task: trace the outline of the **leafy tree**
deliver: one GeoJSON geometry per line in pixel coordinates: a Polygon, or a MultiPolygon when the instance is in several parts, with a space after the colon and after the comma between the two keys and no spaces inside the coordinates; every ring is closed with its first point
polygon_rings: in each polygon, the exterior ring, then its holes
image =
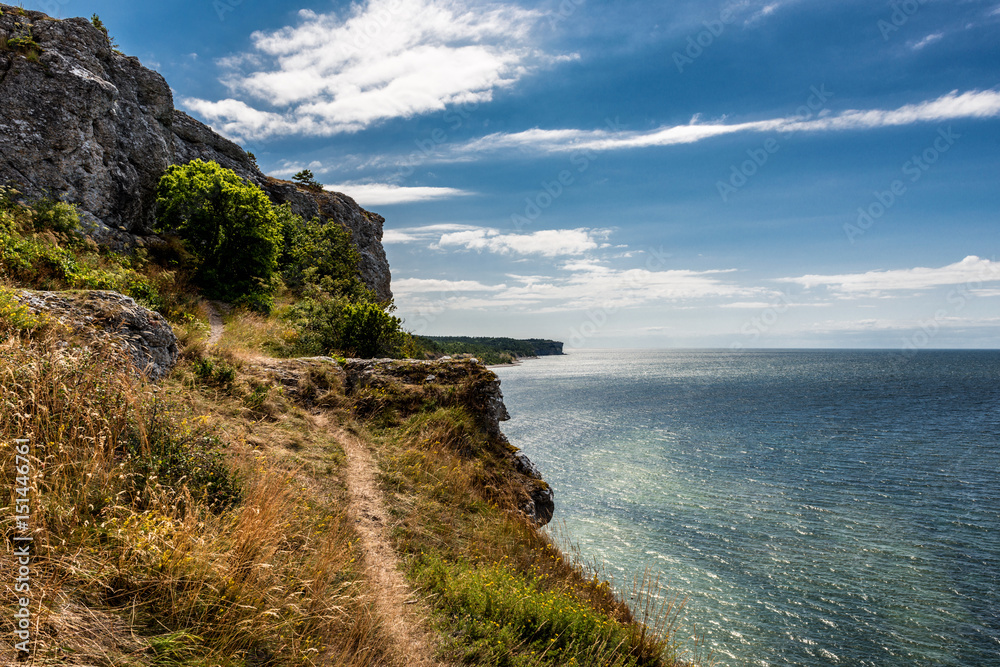
{"type": "Polygon", "coordinates": [[[157,230],[177,234],[196,260],[196,280],[210,297],[236,302],[263,312],[270,310],[277,281],[278,258],[281,245],[281,226],[270,201],[261,189],[244,181],[235,173],[213,162],[195,160],[187,164],[171,166],[160,180],[157,191],[157,230]]]}
{"type": "Polygon", "coordinates": [[[322,191],[324,186],[315,179],[311,170],[305,169],[295,174],[292,178],[301,186],[314,191],[322,191]]]}
{"type": "Polygon", "coordinates": [[[350,230],[331,220],[324,223],[317,218],[307,221],[291,212],[290,205],[284,204],[274,208],[281,224],[284,243],[279,263],[285,284],[292,289],[302,289],[307,282],[322,284],[323,289],[331,294],[347,296],[355,300],[374,300],[374,296],[358,277],[359,252],[352,242],[350,230]]]}

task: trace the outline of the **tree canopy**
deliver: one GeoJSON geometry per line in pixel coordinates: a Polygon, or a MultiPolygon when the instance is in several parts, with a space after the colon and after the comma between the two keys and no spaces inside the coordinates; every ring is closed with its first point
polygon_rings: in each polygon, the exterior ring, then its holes
{"type": "Polygon", "coordinates": [[[195,160],[187,164],[170,166],[161,179],[157,191],[157,231],[173,233],[180,237],[197,262],[196,280],[210,297],[243,304],[257,310],[269,311],[277,282],[278,259],[282,243],[281,224],[266,194],[259,188],[245,181],[234,172],[214,162],[195,160]]]}

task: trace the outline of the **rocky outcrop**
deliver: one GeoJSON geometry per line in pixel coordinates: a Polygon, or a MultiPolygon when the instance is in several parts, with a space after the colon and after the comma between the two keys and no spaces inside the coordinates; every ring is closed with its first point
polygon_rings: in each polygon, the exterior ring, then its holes
{"type": "Polygon", "coordinates": [[[527,342],[533,346],[535,356],[540,356],[563,355],[563,342],[544,339],[529,339],[527,342]]]}
{"type": "Polygon", "coordinates": [[[307,218],[315,216],[333,220],[349,228],[362,257],[361,272],[363,280],[382,299],[391,298],[389,268],[381,242],[384,219],[359,207],[350,197],[339,193],[307,191],[290,182],[266,177],[243,149],[189,116],[174,109],[172,92],[161,75],[142,66],[138,59],[115,52],[104,33],[82,17],[57,21],[43,14],[0,4],[0,45],[15,44],[0,53],[0,183],[13,186],[29,198],[55,196],[77,205],[91,236],[100,243],[119,249],[148,242],[154,223],[155,186],[167,167],[197,158],[216,161],[264,189],[276,203],[290,203],[294,212],[307,218]]]}
{"type": "Polygon", "coordinates": [[[428,404],[462,406],[477,419],[479,426],[487,436],[489,453],[498,458],[514,477],[519,488],[519,509],[542,526],[551,520],[554,510],[553,493],[526,455],[510,444],[500,429],[500,422],[510,419],[500,388],[500,381],[494,373],[474,359],[427,360],[349,359],[344,365],[347,395],[354,398],[356,407],[362,417],[392,409],[404,416],[425,409],[428,404]]]}
{"type": "Polygon", "coordinates": [[[179,353],[177,340],[170,326],[162,316],[137,304],[132,298],[109,291],[55,292],[20,290],[13,293],[15,298],[33,312],[43,314],[56,320],[70,329],[75,337],[85,339],[106,334],[122,349],[126,352],[135,368],[154,382],[167,375],[177,362],[179,353]]]}

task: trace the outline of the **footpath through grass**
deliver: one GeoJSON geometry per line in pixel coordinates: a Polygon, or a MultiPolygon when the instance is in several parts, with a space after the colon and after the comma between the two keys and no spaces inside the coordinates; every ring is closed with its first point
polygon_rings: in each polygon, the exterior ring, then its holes
{"type": "Polygon", "coordinates": [[[441,407],[425,404],[408,416],[401,416],[398,404],[392,421],[372,420],[383,482],[396,523],[394,537],[412,581],[430,596],[444,643],[441,656],[458,664],[490,666],[568,665],[663,666],[683,664],[671,636],[678,607],[669,603],[657,604],[658,589],[654,586],[639,587],[633,593],[647,604],[641,623],[606,583],[566,556],[546,535],[516,510],[513,468],[503,453],[509,444],[477,427],[475,417],[468,407],[441,407]]]}

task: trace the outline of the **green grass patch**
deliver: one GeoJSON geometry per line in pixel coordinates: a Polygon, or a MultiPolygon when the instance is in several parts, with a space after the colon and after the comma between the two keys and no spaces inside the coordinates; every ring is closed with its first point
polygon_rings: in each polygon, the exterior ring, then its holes
{"type": "Polygon", "coordinates": [[[462,663],[503,667],[522,667],[548,665],[605,665],[617,667],[632,667],[663,664],[663,654],[668,648],[666,642],[649,641],[634,624],[624,623],[599,611],[572,592],[545,589],[542,575],[530,577],[503,562],[486,564],[449,563],[434,555],[424,555],[414,561],[410,572],[417,583],[435,595],[435,606],[448,620],[452,644],[447,650],[462,663]]]}

